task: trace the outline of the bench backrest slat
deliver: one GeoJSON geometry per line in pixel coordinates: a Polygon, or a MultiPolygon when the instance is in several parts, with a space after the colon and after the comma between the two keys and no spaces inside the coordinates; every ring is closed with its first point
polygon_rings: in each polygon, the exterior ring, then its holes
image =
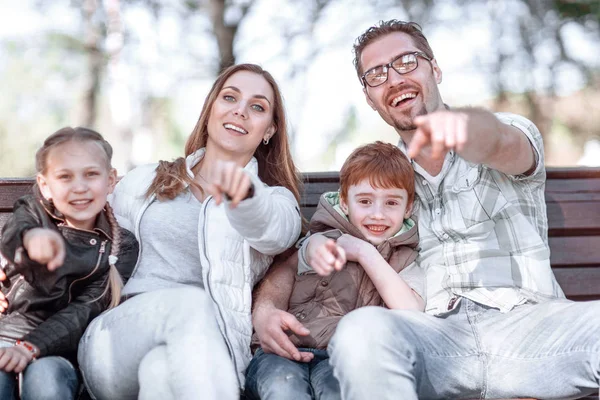
{"type": "MultiPolygon", "coordinates": [[[[551,251],[551,264],[558,281],[568,297],[575,300],[600,299],[600,168],[547,168],[546,199],[549,228],[548,234],[551,251]]],[[[323,192],[337,190],[339,186],[339,174],[334,172],[303,173],[305,185],[301,203],[301,210],[304,216],[309,219],[316,209],[320,196],[323,192]]],[[[32,179],[0,179],[0,229],[4,224],[11,212],[14,201],[21,196],[31,192],[32,179]]]]}

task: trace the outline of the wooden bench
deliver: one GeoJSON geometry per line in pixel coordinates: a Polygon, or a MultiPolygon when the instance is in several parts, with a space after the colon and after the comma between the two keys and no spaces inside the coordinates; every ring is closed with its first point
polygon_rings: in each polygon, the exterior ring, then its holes
{"type": "MultiPolygon", "coordinates": [[[[584,300],[600,299],[600,168],[548,168],[547,173],[546,195],[552,267],[557,279],[569,299],[584,300]]],[[[323,192],[337,190],[339,186],[339,176],[337,172],[303,173],[305,185],[301,208],[306,218],[310,218],[314,212],[320,196],[323,192]]],[[[32,179],[0,179],[0,229],[12,211],[12,207],[16,199],[31,192],[32,179]]]]}
{"type": "MultiPolygon", "coordinates": [[[[551,263],[554,274],[569,299],[580,301],[600,299],[600,168],[547,168],[546,200],[549,228],[549,242],[551,250],[551,263]]],[[[306,218],[310,218],[314,212],[320,196],[323,192],[337,190],[339,186],[339,176],[337,172],[303,173],[305,185],[301,208],[306,218]]],[[[19,197],[30,192],[33,179],[0,179],[0,229],[11,212],[14,201],[19,197]]]]}

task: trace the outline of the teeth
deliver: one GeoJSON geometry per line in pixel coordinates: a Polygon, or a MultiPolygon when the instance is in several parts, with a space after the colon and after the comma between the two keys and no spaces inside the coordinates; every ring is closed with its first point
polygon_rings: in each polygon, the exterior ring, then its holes
{"type": "Polygon", "coordinates": [[[408,98],[414,98],[416,97],[416,93],[405,93],[393,99],[391,105],[394,107],[401,101],[408,98]]]}
{"type": "Polygon", "coordinates": [[[89,202],[89,200],[74,200],[76,201],[71,201],[71,204],[79,205],[81,204],[85,204],[89,202]]]}
{"type": "Polygon", "coordinates": [[[370,225],[366,227],[372,231],[381,232],[386,230],[388,228],[385,226],[378,226],[370,225]]]}
{"type": "Polygon", "coordinates": [[[245,130],[239,127],[232,124],[227,123],[223,126],[227,129],[231,129],[238,132],[242,134],[246,134],[249,133],[245,130]]]}

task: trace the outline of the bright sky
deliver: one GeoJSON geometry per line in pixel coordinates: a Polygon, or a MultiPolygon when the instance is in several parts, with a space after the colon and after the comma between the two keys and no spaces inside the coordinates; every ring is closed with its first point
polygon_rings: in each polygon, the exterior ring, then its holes
{"type": "MultiPolygon", "coordinates": [[[[238,62],[260,63],[276,77],[282,89],[294,139],[292,148],[298,166],[302,171],[338,169],[347,155],[356,145],[374,140],[397,141],[397,135],[366,103],[352,64],[352,47],[355,37],[383,17],[374,13],[360,0],[345,0],[328,8],[311,42],[301,36],[288,45],[281,37],[282,25],[292,30],[302,27],[305,21],[297,21],[297,26],[289,23],[301,14],[297,9],[302,3],[285,6],[279,0],[260,0],[240,29],[235,47],[238,62]],[[359,134],[348,142],[340,145],[333,160],[326,160],[322,155],[331,137],[340,130],[350,106],[356,110],[359,134]],[[306,71],[290,79],[289,66],[311,59],[309,54],[316,49],[323,49],[308,65],[306,71]]],[[[118,69],[110,70],[112,111],[115,119],[131,120],[136,112],[133,99],[145,91],[158,95],[174,96],[176,100],[176,117],[185,132],[191,132],[212,80],[193,80],[174,86],[174,76],[179,76],[190,61],[176,58],[166,63],[162,59],[165,49],[180,51],[188,45],[194,53],[213,54],[217,51],[213,40],[180,43],[182,27],[175,16],[164,15],[158,25],[145,10],[128,7],[125,16],[126,28],[133,34],[129,39],[135,42],[137,53],[126,55],[118,69]],[[127,57],[134,57],[150,68],[142,78],[128,68],[127,57]]],[[[481,1],[481,6],[473,8],[467,23],[437,24],[437,29],[426,28],[426,33],[444,75],[440,89],[446,103],[456,106],[481,104],[491,94],[483,69],[494,55],[490,51],[493,38],[487,7],[494,4],[498,15],[508,15],[507,26],[514,22],[508,9],[520,5],[515,0],[491,3],[481,1]]],[[[56,6],[46,7],[43,13],[31,11],[36,7],[34,0],[0,1],[0,38],[36,35],[48,29],[76,32],[79,27],[78,11],[56,6]]],[[[591,64],[599,66],[598,47],[578,26],[567,27],[578,57],[586,57],[591,64]]],[[[136,162],[153,162],[151,144],[145,132],[138,132],[136,162]]],[[[566,94],[580,88],[581,82],[577,75],[566,68],[559,81],[562,93],[566,94]]],[[[455,21],[460,10],[453,0],[449,0],[436,13],[448,21],[455,21]]],[[[541,47],[535,57],[540,60],[552,60],[554,49],[541,47]]],[[[519,82],[523,71],[516,65],[507,72],[509,81],[519,82]]],[[[544,87],[548,78],[541,71],[531,71],[537,86],[544,87]]],[[[384,18],[406,18],[387,6],[384,18]]],[[[504,37],[500,46],[511,46],[515,41],[509,37],[504,37]]],[[[205,20],[198,19],[198,23],[210,28],[205,20]]],[[[199,73],[209,66],[198,64],[199,73]]]]}

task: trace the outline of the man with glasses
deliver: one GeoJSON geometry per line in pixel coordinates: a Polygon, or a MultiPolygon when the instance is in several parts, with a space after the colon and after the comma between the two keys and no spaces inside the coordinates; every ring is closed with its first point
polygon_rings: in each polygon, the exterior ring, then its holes
{"type": "Polygon", "coordinates": [[[544,189],[545,181],[543,143],[538,129],[523,117],[505,113],[494,114],[479,108],[451,109],[444,105],[438,87],[443,75],[418,24],[391,20],[369,29],[355,43],[355,66],[368,103],[400,136],[400,146],[412,160],[415,172],[421,249],[420,263],[426,274],[426,314],[372,308],[357,310],[342,320],[329,348],[332,363],[340,382],[344,399],[392,399],[503,398],[521,396],[541,398],[573,398],[597,390],[600,371],[600,302],[577,303],[566,300],[550,269],[544,189]]]}
{"type": "MultiPolygon", "coordinates": [[[[400,136],[399,146],[410,158],[416,174],[416,213],[419,217],[420,245],[419,261],[426,274],[426,314],[369,307],[357,310],[343,318],[328,349],[344,399],[393,399],[506,398],[524,396],[548,399],[575,398],[597,391],[600,377],[600,302],[574,302],[566,300],[552,273],[550,265],[544,192],[545,180],[543,141],[535,125],[523,117],[506,113],[493,113],[477,108],[449,108],[442,100],[438,87],[442,79],[442,72],[418,24],[390,19],[368,29],[355,43],[355,65],[367,102],[400,136]]],[[[287,299],[284,289],[290,274],[284,263],[274,267],[255,304],[254,324],[264,348],[281,355],[304,360],[310,356],[293,351],[285,340],[282,328],[302,333],[302,326],[291,317],[273,309],[287,299]],[[277,296],[273,284],[282,289],[277,296]]]]}

